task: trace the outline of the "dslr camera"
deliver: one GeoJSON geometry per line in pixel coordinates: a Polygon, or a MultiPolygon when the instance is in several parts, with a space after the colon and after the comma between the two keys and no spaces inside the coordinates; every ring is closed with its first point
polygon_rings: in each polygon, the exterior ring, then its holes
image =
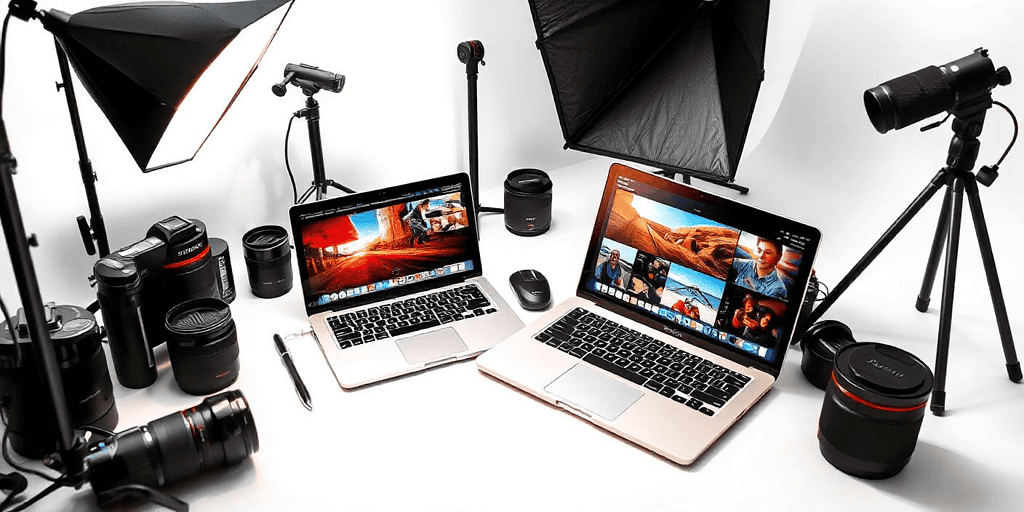
{"type": "Polygon", "coordinates": [[[156,381],[157,371],[152,348],[166,341],[165,318],[169,309],[189,299],[219,297],[216,270],[212,257],[206,227],[201,221],[172,216],[153,225],[144,238],[101,259],[93,266],[99,304],[107,334],[116,377],[123,386],[136,389],[144,388],[156,381]]]}

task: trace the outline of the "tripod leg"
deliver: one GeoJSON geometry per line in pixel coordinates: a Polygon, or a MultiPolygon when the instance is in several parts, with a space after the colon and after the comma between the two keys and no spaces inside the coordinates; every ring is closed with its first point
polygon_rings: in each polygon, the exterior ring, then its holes
{"type": "Polygon", "coordinates": [[[326,184],[336,189],[340,190],[349,194],[355,193],[354,190],[350,189],[349,188],[339,184],[332,180],[328,180],[326,184]]]}
{"type": "Polygon", "coordinates": [[[949,174],[944,169],[939,171],[926,187],[880,238],[837,285],[833,288],[826,298],[804,319],[803,323],[797,326],[796,332],[798,336],[805,331],[824,314],[827,310],[852,283],[873,261],[940,188],[949,184],[949,174]]]}
{"type": "Polygon", "coordinates": [[[947,188],[943,201],[936,231],[927,263],[921,289],[916,304],[916,309],[921,312],[927,312],[930,302],[930,297],[937,271],[940,259],[949,229],[949,221],[950,203],[952,192],[952,188],[947,188]]]}
{"type": "Polygon", "coordinates": [[[1008,374],[1011,381],[1020,383],[1022,379],[1021,367],[1016,355],[1008,318],[999,280],[995,261],[978,191],[978,187],[973,175],[965,180],[965,187],[970,206],[991,296],[1007,367],[1008,374]]]}
{"type": "Polygon", "coordinates": [[[950,216],[950,225],[947,243],[938,338],[931,409],[934,414],[939,415],[944,414],[945,398],[945,381],[951,331],[954,293],[963,202],[963,193],[964,187],[962,179],[956,179],[954,186],[950,216]]]}

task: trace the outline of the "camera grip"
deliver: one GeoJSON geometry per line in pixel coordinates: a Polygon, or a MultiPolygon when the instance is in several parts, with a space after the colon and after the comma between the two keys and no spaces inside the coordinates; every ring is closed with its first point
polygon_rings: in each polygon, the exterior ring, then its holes
{"type": "Polygon", "coordinates": [[[98,300],[103,318],[116,376],[119,382],[126,387],[136,389],[146,388],[156,381],[157,370],[152,350],[146,339],[144,323],[141,310],[142,302],[142,284],[141,277],[134,263],[126,263],[110,258],[105,258],[96,263],[94,271],[98,286],[98,300]]]}

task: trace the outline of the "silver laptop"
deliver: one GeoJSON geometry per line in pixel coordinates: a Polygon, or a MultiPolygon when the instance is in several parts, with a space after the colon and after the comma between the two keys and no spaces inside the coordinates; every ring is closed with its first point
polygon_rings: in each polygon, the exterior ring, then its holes
{"type": "Polygon", "coordinates": [[[293,206],[289,213],[306,312],[318,342],[340,386],[348,389],[476,356],[524,326],[521,321],[483,276],[468,175],[457,174],[399,186],[293,206]]]}
{"type": "Polygon", "coordinates": [[[779,374],[798,316],[821,235],[812,227],[616,163],[611,167],[575,297],[565,301],[476,360],[482,371],[680,464],[691,464],[769,390],[779,374]]]}

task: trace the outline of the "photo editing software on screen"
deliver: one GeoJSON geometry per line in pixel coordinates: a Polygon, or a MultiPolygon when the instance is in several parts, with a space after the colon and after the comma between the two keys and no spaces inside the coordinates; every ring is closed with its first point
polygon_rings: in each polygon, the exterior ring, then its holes
{"type": "Polygon", "coordinates": [[[462,201],[461,186],[457,184],[413,192],[381,202],[329,208],[300,216],[301,242],[303,246],[305,273],[308,285],[305,299],[308,306],[315,307],[373,294],[449,275],[473,270],[472,238],[474,230],[468,229],[470,218],[462,201]]]}
{"type": "Polygon", "coordinates": [[[773,363],[792,323],[803,290],[794,290],[798,274],[809,271],[801,268],[808,238],[771,227],[764,219],[745,218],[738,210],[691,200],[625,177],[619,177],[598,253],[587,265],[587,289],[674,324],[715,343],[726,344],[773,363]]]}

